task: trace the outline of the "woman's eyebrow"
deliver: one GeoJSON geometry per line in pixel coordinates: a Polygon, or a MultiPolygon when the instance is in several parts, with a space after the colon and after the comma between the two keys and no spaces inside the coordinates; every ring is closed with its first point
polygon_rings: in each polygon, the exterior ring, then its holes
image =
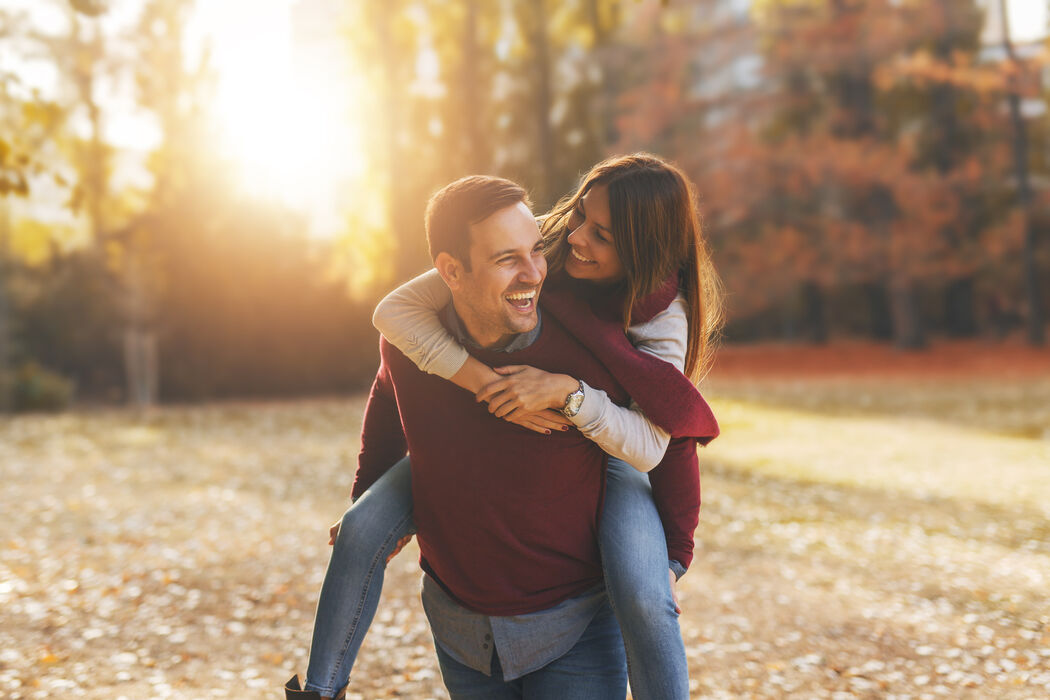
{"type": "MultiPolygon", "coordinates": [[[[585,217],[586,215],[586,210],[584,202],[585,196],[578,201],[578,205],[585,217]]],[[[611,230],[595,221],[595,225],[601,230],[611,235],[611,230]]]]}

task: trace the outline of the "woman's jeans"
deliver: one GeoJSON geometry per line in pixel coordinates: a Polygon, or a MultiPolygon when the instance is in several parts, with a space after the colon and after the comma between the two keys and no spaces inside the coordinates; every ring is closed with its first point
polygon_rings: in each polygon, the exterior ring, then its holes
{"type": "MultiPolygon", "coordinates": [[[[610,457],[605,498],[599,533],[605,582],[611,605],[621,628],[627,656],[631,688],[634,700],[687,700],[689,696],[687,660],[669,584],[669,568],[664,533],[652,496],[648,478],[621,460],[610,457]]],[[[413,533],[410,468],[406,457],[384,474],[344,514],[321,591],[315,621],[306,688],[331,697],[346,684],[364,636],[377,610],[386,561],[400,539],[413,533]]]]}

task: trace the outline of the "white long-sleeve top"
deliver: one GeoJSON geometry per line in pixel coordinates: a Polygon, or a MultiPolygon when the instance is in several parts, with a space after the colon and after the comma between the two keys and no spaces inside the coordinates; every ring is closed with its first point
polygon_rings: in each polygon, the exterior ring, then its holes
{"type": "MultiPolygon", "coordinates": [[[[453,337],[438,319],[437,312],[451,302],[451,293],[436,270],[432,269],[395,289],[378,304],[373,317],[373,324],[387,339],[423,371],[448,379],[458,372],[468,357],[468,352],[453,337]]],[[[584,383],[584,400],[578,413],[571,420],[580,431],[610,455],[622,459],[641,471],[649,471],[662,460],[670,439],[669,434],[649,420],[634,401],[626,408],[614,404],[605,392],[584,383]]],[[[655,356],[683,371],[687,347],[688,319],[685,299],[679,294],[669,306],[647,322],[633,325],[627,329],[628,340],[638,349],[655,356]]]]}

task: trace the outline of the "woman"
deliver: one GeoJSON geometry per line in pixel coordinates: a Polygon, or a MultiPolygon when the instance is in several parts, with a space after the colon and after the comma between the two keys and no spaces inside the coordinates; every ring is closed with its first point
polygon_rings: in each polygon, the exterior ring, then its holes
{"type": "MultiPolygon", "coordinates": [[[[473,392],[497,416],[542,433],[570,427],[555,409],[564,409],[572,424],[610,454],[605,501],[599,536],[608,595],[623,631],[632,691],[636,700],[688,698],[688,672],[672,587],[690,561],[694,522],[665,531],[645,473],[662,462],[675,462],[677,473],[666,463],[655,474],[684,474],[664,483],[660,504],[674,506],[673,499],[699,500],[694,439],[706,442],[718,432],[703,400],[681,391],[672,404],[652,394],[637,374],[661,370],[626,344],[674,365],[678,379],[695,394],[681,372],[696,382],[710,363],[711,341],[721,320],[720,288],[703,241],[691,185],[679,170],[653,156],[638,154],[601,162],[587,174],[576,193],[562,200],[545,218],[541,227],[550,274],[543,306],[584,341],[596,342],[592,350],[624,383],[635,400],[629,409],[613,405],[605,394],[571,377],[522,366],[491,369],[468,355],[437,321],[435,310],[449,303],[447,287],[431,272],[394,291],[376,310],[375,323],[388,339],[421,367],[473,392]],[[608,335],[610,322],[627,332],[608,335]],[[682,411],[682,401],[697,411],[682,411]],[[615,348],[617,334],[625,347],[615,348]]],[[[327,697],[343,686],[378,602],[385,562],[412,530],[410,484],[407,460],[403,460],[354,504],[331,534],[335,547],[318,608],[306,688],[327,697]]]]}

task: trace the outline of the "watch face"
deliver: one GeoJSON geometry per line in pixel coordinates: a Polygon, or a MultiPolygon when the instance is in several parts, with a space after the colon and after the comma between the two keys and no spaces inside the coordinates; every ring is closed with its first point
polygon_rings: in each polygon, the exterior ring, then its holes
{"type": "Polygon", "coordinates": [[[563,413],[568,417],[572,417],[577,414],[583,402],[584,396],[582,391],[576,391],[567,398],[563,413]]]}

